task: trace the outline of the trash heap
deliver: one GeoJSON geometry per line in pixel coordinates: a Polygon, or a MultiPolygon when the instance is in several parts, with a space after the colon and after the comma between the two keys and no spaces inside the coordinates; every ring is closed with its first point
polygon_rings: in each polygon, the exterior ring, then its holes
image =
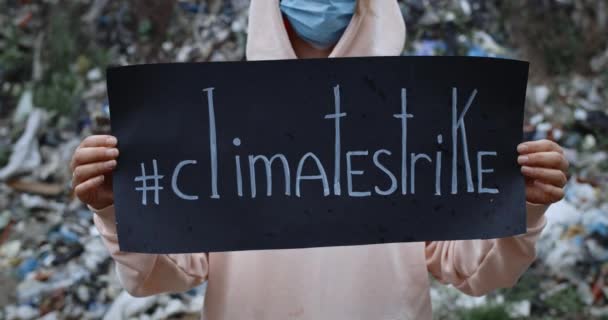
{"type": "Polygon", "coordinates": [[[524,135],[526,140],[547,139],[555,140],[564,147],[566,157],[571,164],[565,199],[551,206],[546,213],[548,223],[537,245],[538,260],[513,289],[501,290],[481,298],[468,297],[450,288],[434,283],[431,293],[436,318],[533,319],[598,319],[608,317],[608,31],[608,3],[600,1],[573,1],[538,2],[512,1],[507,4],[495,1],[407,1],[402,3],[402,10],[408,22],[408,34],[414,36],[406,46],[406,53],[413,55],[461,55],[523,59],[531,61],[530,77],[527,95],[524,135]],[[560,30],[555,36],[547,30],[560,30]],[[565,36],[571,37],[566,41],[559,40],[565,36]]]}
{"type": "MultiPolygon", "coordinates": [[[[192,1],[158,0],[109,1],[105,0],[41,1],[8,0],[0,2],[0,319],[197,319],[204,300],[204,285],[182,294],[168,294],[136,299],[127,294],[117,281],[112,262],[92,222],[92,214],[72,195],[68,165],[73,152],[83,137],[95,133],[108,133],[110,125],[105,83],[105,68],[110,65],[165,62],[244,60],[245,50],[248,0],[214,0],[192,1]]],[[[513,289],[502,290],[482,298],[472,298],[459,294],[452,288],[434,285],[431,293],[437,319],[467,319],[480,314],[491,315],[491,319],[596,318],[608,315],[608,209],[608,2],[587,0],[512,1],[450,0],[401,0],[400,4],[408,29],[408,39],[404,53],[414,55],[462,55],[527,59],[531,61],[525,132],[526,139],[554,139],[562,145],[572,166],[565,199],[551,207],[547,213],[548,224],[538,244],[538,260],[513,289]]]]}
{"type": "Polygon", "coordinates": [[[106,66],[154,62],[243,60],[248,1],[151,1],[137,1],[123,2],[96,0],[92,1],[57,1],[51,2],[3,1],[0,5],[0,159],[0,319],[137,319],[198,318],[203,304],[205,284],[183,294],[168,294],[145,298],[133,298],[122,289],[114,273],[113,264],[92,221],[92,214],[71,193],[69,165],[73,152],[83,137],[95,133],[109,133],[109,115],[104,74],[106,66]]]}

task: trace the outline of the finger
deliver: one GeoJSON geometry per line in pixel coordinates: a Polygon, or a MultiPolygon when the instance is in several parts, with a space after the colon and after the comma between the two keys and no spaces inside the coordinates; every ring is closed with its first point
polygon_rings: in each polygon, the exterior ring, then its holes
{"type": "Polygon", "coordinates": [[[535,180],[526,189],[526,201],[537,204],[550,204],[556,202],[560,200],[564,197],[564,192],[563,188],[558,188],[558,187],[535,180]]]}
{"type": "Polygon", "coordinates": [[[522,143],[518,145],[517,149],[520,154],[527,154],[537,152],[542,152],[555,151],[560,153],[564,153],[562,149],[557,143],[546,139],[542,139],[544,140],[529,141],[522,143]]]}
{"type": "Polygon", "coordinates": [[[86,199],[87,195],[94,191],[94,189],[98,187],[102,184],[104,180],[104,176],[100,175],[87,180],[84,182],[79,184],[74,188],[74,192],[77,197],[82,200],[86,199]]]}
{"type": "Polygon", "coordinates": [[[114,148],[100,147],[86,147],[84,148],[79,148],[76,150],[72,159],[71,167],[73,171],[78,166],[84,164],[103,161],[115,159],[117,158],[119,154],[118,149],[114,148]]]}
{"type": "Polygon", "coordinates": [[[81,142],[80,146],[81,148],[88,147],[112,147],[116,146],[117,142],[117,140],[114,136],[108,135],[92,135],[87,137],[81,142]]]}
{"type": "Polygon", "coordinates": [[[102,175],[109,172],[115,168],[117,163],[116,160],[110,160],[108,161],[91,163],[77,166],[73,173],[73,178],[74,186],[89,179],[96,176],[102,175]]]}
{"type": "Polygon", "coordinates": [[[539,152],[522,155],[518,156],[518,164],[523,165],[537,167],[552,168],[559,169],[563,171],[566,171],[569,165],[569,164],[564,155],[556,151],[549,151],[547,152],[539,152]]]}
{"type": "Polygon", "coordinates": [[[536,167],[522,166],[521,171],[524,176],[550,184],[561,188],[566,184],[567,180],[566,176],[562,170],[555,169],[536,167]]]}
{"type": "Polygon", "coordinates": [[[542,189],[539,188],[535,186],[534,180],[529,180],[531,181],[526,181],[526,201],[531,203],[538,204],[547,204],[549,201],[546,196],[542,189]]]}

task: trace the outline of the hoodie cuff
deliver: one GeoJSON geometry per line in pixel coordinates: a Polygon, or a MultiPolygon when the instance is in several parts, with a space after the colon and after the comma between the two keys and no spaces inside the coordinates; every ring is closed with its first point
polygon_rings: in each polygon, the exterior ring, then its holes
{"type": "Polygon", "coordinates": [[[111,234],[115,235],[117,233],[116,228],[116,223],[114,205],[108,206],[102,209],[96,209],[88,205],[87,207],[95,214],[94,219],[101,233],[107,234],[111,234]]]}
{"type": "Polygon", "coordinates": [[[527,231],[534,230],[543,227],[545,223],[545,219],[544,214],[549,206],[547,205],[527,203],[526,202],[527,220],[527,231]]]}

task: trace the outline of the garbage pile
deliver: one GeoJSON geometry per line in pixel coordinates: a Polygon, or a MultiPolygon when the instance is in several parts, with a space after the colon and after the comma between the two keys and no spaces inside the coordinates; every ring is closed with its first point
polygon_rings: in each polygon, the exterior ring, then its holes
{"type": "Polygon", "coordinates": [[[453,319],[456,313],[464,318],[482,314],[492,319],[531,318],[547,316],[558,319],[588,319],[608,317],[608,32],[608,3],[600,1],[572,1],[537,2],[513,1],[507,4],[493,1],[407,1],[401,4],[410,34],[417,38],[409,40],[405,52],[412,55],[461,55],[523,59],[531,61],[530,78],[527,94],[524,135],[526,140],[547,139],[555,140],[564,147],[566,156],[571,165],[565,199],[551,206],[547,212],[548,223],[537,245],[538,260],[513,289],[502,290],[482,298],[468,297],[435,283],[431,293],[436,319],[453,319]],[[562,50],[576,52],[576,57],[558,53],[554,57],[549,54],[562,50]],[[573,35],[570,43],[561,43],[556,38],[573,35]],[[564,33],[554,36],[545,31],[560,29],[564,33]],[[519,16],[514,20],[510,20],[510,14],[519,16]],[[528,33],[527,38],[522,38],[522,32],[528,33]],[[505,22],[499,23],[498,15],[505,22]],[[461,312],[470,309],[470,314],[461,312]]]}
{"type": "MultiPolygon", "coordinates": [[[[105,0],[59,1],[35,1],[12,0],[0,2],[0,319],[179,319],[198,318],[204,299],[204,285],[182,294],[168,294],[145,298],[133,298],[123,291],[115,276],[113,265],[92,222],[92,214],[72,195],[68,165],[73,151],[85,135],[109,132],[109,108],[107,102],[104,69],[110,65],[164,62],[244,60],[245,50],[248,0],[214,0],[192,1],[162,0],[109,1],[105,0]]],[[[467,318],[466,312],[485,306],[498,307],[493,311],[508,318],[545,316],[589,319],[608,315],[608,54],[608,2],[587,0],[513,1],[449,0],[401,0],[400,5],[409,31],[404,55],[460,55],[526,59],[532,62],[528,91],[525,135],[527,139],[554,139],[564,146],[572,168],[565,200],[549,208],[547,227],[538,244],[538,260],[515,288],[477,299],[466,297],[442,287],[433,287],[432,294],[437,319],[467,318]]]]}
{"type": "Polygon", "coordinates": [[[123,291],[114,273],[113,264],[92,222],[92,214],[71,193],[69,164],[73,152],[85,135],[109,132],[109,116],[104,75],[106,66],[153,62],[243,60],[248,1],[157,1],[153,7],[149,1],[121,2],[96,0],[74,2],[62,1],[58,2],[3,1],[0,5],[0,182],[0,319],[139,319],[198,318],[203,304],[205,285],[182,294],[160,295],[147,298],[134,298],[123,291]]]}

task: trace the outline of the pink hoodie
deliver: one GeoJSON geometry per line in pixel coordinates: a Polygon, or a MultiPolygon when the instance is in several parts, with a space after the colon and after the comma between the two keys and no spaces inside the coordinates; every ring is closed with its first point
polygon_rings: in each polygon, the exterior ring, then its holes
{"type": "MultiPolygon", "coordinates": [[[[488,240],[444,241],[301,249],[158,255],[121,252],[118,245],[114,210],[111,206],[96,212],[94,220],[108,249],[116,263],[118,276],[125,289],[135,297],[167,292],[185,291],[208,280],[203,319],[312,319],[351,320],[356,319],[391,320],[402,319],[423,320],[432,318],[429,290],[428,272],[443,283],[450,284],[469,295],[483,295],[497,288],[513,286],[535,258],[535,242],[545,224],[545,206],[528,205],[527,233],[514,237],[488,240]]],[[[395,0],[368,1],[368,8],[363,7],[355,16],[330,56],[400,55],[405,39],[405,28],[398,4],[395,0]]],[[[247,55],[249,60],[296,58],[283,23],[277,0],[251,0],[247,55]]]]}

